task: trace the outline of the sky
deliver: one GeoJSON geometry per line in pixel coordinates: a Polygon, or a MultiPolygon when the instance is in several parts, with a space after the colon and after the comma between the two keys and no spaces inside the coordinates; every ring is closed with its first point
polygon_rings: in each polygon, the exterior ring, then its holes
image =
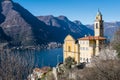
{"type": "Polygon", "coordinates": [[[72,21],[77,20],[81,21],[84,24],[93,24],[93,23],[95,19],[95,17],[97,13],[98,9],[100,10],[103,16],[104,21],[107,22],[111,22],[120,21],[120,0],[13,0],[13,1],[18,3],[24,7],[26,9],[32,13],[33,15],[38,16],[52,15],[56,17],[62,15],[66,16],[66,17],[72,21]]]}

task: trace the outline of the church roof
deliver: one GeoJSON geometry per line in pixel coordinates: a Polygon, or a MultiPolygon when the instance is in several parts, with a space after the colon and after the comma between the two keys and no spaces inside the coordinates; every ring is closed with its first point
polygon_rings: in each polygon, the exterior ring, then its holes
{"type": "Polygon", "coordinates": [[[97,15],[103,16],[102,15],[99,9],[98,10],[97,15]]]}
{"type": "Polygon", "coordinates": [[[106,38],[105,37],[95,36],[86,36],[88,37],[79,38],[79,40],[105,40],[106,38]]]}
{"type": "Polygon", "coordinates": [[[76,41],[71,35],[67,35],[67,36],[64,41],[76,41]]]}

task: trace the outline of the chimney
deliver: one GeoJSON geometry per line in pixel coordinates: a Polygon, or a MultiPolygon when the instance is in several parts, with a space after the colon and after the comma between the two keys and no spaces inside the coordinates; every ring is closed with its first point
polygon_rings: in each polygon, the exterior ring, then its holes
{"type": "Polygon", "coordinates": [[[87,35],[84,36],[87,37],[87,35]]]}

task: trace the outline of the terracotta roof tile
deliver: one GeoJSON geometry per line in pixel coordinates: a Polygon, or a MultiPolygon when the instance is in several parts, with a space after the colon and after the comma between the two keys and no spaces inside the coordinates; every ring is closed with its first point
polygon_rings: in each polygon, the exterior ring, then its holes
{"type": "Polygon", "coordinates": [[[95,36],[87,36],[85,37],[77,39],[80,40],[105,40],[106,38],[105,37],[95,36]]]}
{"type": "Polygon", "coordinates": [[[39,72],[46,73],[52,68],[48,67],[42,67],[44,68],[39,69],[41,68],[36,68],[32,71],[36,72],[39,72]]]}
{"type": "Polygon", "coordinates": [[[39,68],[35,68],[34,71],[37,72],[41,72],[41,69],[39,68]]]}

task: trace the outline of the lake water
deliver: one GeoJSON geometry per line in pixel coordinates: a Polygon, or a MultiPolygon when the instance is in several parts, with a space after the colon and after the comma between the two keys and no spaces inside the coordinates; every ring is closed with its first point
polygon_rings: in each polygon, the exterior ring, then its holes
{"type": "Polygon", "coordinates": [[[61,48],[55,48],[57,49],[45,50],[35,52],[35,65],[36,67],[40,67],[49,66],[54,67],[58,64],[56,63],[62,63],[63,61],[63,49],[61,48]]]}

